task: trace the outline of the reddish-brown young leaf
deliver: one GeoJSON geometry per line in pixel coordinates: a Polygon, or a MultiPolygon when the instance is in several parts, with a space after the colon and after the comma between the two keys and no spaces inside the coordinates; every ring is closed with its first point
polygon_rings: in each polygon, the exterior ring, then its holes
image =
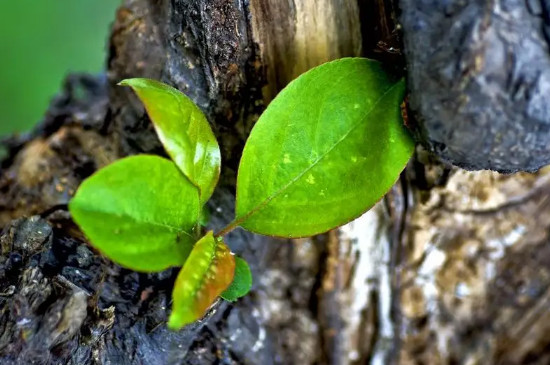
{"type": "Polygon", "coordinates": [[[196,243],[188,258],[177,277],[173,291],[173,301],[172,312],[168,324],[171,329],[176,330],[201,318],[216,299],[233,281],[235,270],[235,259],[221,238],[215,238],[211,230],[196,243]]]}

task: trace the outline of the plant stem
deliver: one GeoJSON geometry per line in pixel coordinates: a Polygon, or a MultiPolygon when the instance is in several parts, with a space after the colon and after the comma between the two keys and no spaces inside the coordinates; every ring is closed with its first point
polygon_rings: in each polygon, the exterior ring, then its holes
{"type": "Polygon", "coordinates": [[[244,215],[237,217],[225,227],[220,231],[217,234],[213,235],[217,238],[221,237],[229,233],[239,226],[240,224],[244,222],[252,215],[257,211],[262,208],[262,206],[268,203],[270,199],[268,199],[261,204],[257,206],[244,215]]]}
{"type": "Polygon", "coordinates": [[[243,222],[244,219],[243,218],[240,218],[236,219],[231,222],[218,232],[214,234],[214,237],[218,238],[226,235],[232,231],[239,226],[239,224],[243,222]]]}
{"type": "Polygon", "coordinates": [[[192,228],[194,240],[197,241],[201,238],[202,234],[202,226],[199,224],[197,224],[192,228]]]}

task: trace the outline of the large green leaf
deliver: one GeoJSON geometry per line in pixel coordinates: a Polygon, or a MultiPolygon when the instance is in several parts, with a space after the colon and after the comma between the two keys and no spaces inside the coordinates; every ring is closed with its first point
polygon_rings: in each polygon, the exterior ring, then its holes
{"type": "Polygon", "coordinates": [[[180,172],[173,162],[156,156],[140,155],[119,160],[97,172],[82,183],[75,196],[70,202],[69,208],[73,218],[91,242],[93,246],[120,265],[139,271],[149,272],[160,271],[172,266],[181,266],[185,261],[193,245],[192,231],[198,219],[199,209],[198,190],[180,172]]]}
{"type": "Polygon", "coordinates": [[[404,81],[396,81],[386,74],[379,63],[367,59],[347,58],[324,64],[307,72],[289,84],[271,103],[255,125],[246,144],[240,164],[237,185],[236,224],[256,233],[289,237],[307,236],[320,233],[343,224],[357,217],[374,205],[392,186],[412,154],[414,145],[403,125],[400,110],[405,88],[404,81]]]}
{"type": "Polygon", "coordinates": [[[172,312],[168,324],[170,328],[176,330],[202,317],[206,311],[216,299],[232,282],[235,271],[235,259],[221,238],[214,238],[212,230],[197,242],[180,272],[174,285],[173,294],[173,303],[172,312]]]}
{"type": "Polygon", "coordinates": [[[154,80],[141,78],[122,80],[120,85],[131,86],[143,103],[161,141],[169,155],[187,178],[199,188],[201,206],[211,197],[219,177],[220,167],[220,150],[216,139],[204,114],[188,97],[176,89],[160,82],[154,80]]]}
{"type": "Polygon", "coordinates": [[[239,257],[235,257],[235,272],[233,280],[231,284],[220,296],[224,299],[230,301],[235,301],[239,298],[244,296],[249,292],[252,285],[252,275],[249,266],[245,260],[239,257]]]}

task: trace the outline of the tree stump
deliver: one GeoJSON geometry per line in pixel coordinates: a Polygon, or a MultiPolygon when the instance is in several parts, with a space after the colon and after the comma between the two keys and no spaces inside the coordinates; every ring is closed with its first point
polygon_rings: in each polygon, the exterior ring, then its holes
{"type": "Polygon", "coordinates": [[[251,293],[235,303],[217,302],[203,319],[176,333],[165,328],[176,269],[156,274],[139,274],[119,267],[95,252],[71,220],[66,205],[81,181],[99,168],[123,156],[140,153],[165,155],[142,106],[130,91],[115,84],[127,77],[150,77],[171,84],[190,96],[206,113],[219,140],[224,158],[221,182],[210,204],[212,228],[219,228],[232,219],[236,170],[246,136],[266,104],[292,79],[313,66],[339,57],[364,55],[384,61],[396,73],[404,73],[395,7],[390,1],[358,2],[350,0],[249,0],[126,0],[118,11],[111,35],[106,76],[69,76],[62,91],[52,103],[40,127],[26,137],[7,141],[8,154],[0,166],[0,363],[5,364],[439,364],[498,364],[547,363],[550,357],[548,332],[550,268],[550,251],[546,246],[550,223],[547,192],[550,188],[549,170],[507,176],[491,172],[467,172],[438,163],[420,147],[396,186],[373,210],[344,227],[313,238],[293,240],[267,238],[238,230],[226,237],[231,249],[249,261],[255,281],[251,293]]]}

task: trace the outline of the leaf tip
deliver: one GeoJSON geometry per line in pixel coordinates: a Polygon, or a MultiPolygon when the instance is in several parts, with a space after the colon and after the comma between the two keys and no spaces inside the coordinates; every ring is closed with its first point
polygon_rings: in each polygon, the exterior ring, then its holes
{"type": "Polygon", "coordinates": [[[177,331],[181,329],[186,325],[189,323],[187,322],[186,322],[182,316],[175,312],[172,312],[167,323],[167,327],[171,330],[173,331],[177,331]]]}
{"type": "Polygon", "coordinates": [[[130,82],[129,84],[130,79],[125,79],[117,83],[117,86],[130,86],[130,82]]]}
{"type": "Polygon", "coordinates": [[[139,78],[132,78],[128,79],[124,79],[117,83],[118,86],[128,86],[134,88],[138,87],[143,86],[145,79],[139,78]]]}

